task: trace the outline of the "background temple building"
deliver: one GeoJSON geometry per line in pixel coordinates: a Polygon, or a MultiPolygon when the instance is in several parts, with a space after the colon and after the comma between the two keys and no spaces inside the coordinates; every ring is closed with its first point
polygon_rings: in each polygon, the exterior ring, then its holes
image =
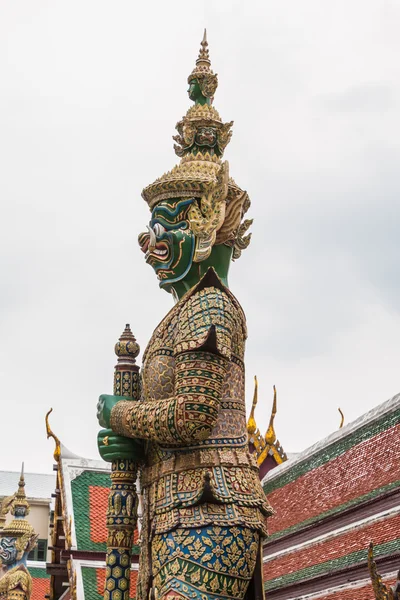
{"type": "MultiPolygon", "coordinates": [[[[264,580],[267,599],[276,600],[307,599],[314,600],[373,600],[375,596],[368,571],[367,554],[370,541],[374,542],[376,563],[385,583],[393,584],[400,564],[400,394],[304,451],[287,459],[281,445],[277,442],[273,423],[276,410],[276,397],[267,434],[262,436],[256,426],[254,411],[257,395],[249,421],[249,443],[259,457],[260,473],[265,472],[263,487],[276,513],[268,522],[270,536],[266,542],[264,553],[264,580]]],[[[57,483],[51,560],[47,567],[51,578],[51,599],[100,600],[103,596],[107,531],[105,525],[109,486],[109,465],[101,461],[77,457],[64,448],[56,438],[56,459],[57,483]]],[[[132,565],[131,598],[135,597],[138,560],[137,554],[132,565]]]]}
{"type": "Polygon", "coordinates": [[[394,583],[400,563],[400,396],[399,394],[321,441],[287,462],[268,472],[263,481],[263,488],[276,512],[269,520],[269,537],[264,548],[264,579],[268,600],[286,600],[298,598],[341,600],[373,600],[374,596],[367,565],[368,545],[373,540],[377,567],[386,582],[394,583]]]}

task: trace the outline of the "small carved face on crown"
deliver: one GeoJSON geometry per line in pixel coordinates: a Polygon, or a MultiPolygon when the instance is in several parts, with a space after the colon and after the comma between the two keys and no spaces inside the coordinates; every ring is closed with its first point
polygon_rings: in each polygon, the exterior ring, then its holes
{"type": "Polygon", "coordinates": [[[15,517],[25,518],[27,514],[27,510],[25,505],[15,505],[14,509],[14,513],[13,513],[15,517]]]}
{"type": "Polygon", "coordinates": [[[174,199],[161,201],[153,210],[147,233],[141,233],[138,240],[141,249],[145,254],[146,262],[152,266],[157,275],[161,287],[169,291],[172,284],[184,278],[192,265],[195,246],[195,237],[190,228],[188,217],[188,211],[193,202],[193,198],[187,199],[174,199]]]}
{"type": "Polygon", "coordinates": [[[215,148],[217,141],[217,135],[216,128],[212,127],[199,127],[196,132],[195,141],[196,145],[202,147],[215,148]]]}
{"type": "Polygon", "coordinates": [[[2,537],[0,540],[0,563],[9,566],[17,561],[17,555],[18,551],[16,545],[16,537],[2,537]]]}

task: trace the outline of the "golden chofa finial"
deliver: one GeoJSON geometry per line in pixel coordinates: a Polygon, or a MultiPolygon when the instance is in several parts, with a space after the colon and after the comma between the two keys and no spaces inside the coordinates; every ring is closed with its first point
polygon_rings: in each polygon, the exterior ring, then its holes
{"type": "Polygon", "coordinates": [[[258,383],[257,378],[258,377],[254,376],[254,385],[255,383],[254,391],[252,407],[250,415],[247,424],[247,431],[249,435],[254,435],[257,429],[257,427],[254,415],[255,414],[255,410],[258,400],[258,383]]]}
{"type": "Polygon", "coordinates": [[[339,406],[338,410],[341,416],[341,421],[339,427],[340,430],[343,427],[344,423],[344,414],[339,406]]]}
{"type": "Polygon", "coordinates": [[[54,458],[57,463],[59,462],[61,454],[61,443],[59,439],[53,432],[50,427],[49,420],[49,415],[52,413],[53,409],[51,408],[47,413],[45,419],[46,427],[47,439],[51,438],[50,437],[54,439],[55,443],[54,458]]]}
{"type": "Polygon", "coordinates": [[[276,435],[274,427],[274,419],[276,415],[277,411],[277,395],[275,385],[273,387],[274,392],[273,403],[272,411],[269,424],[267,431],[265,435],[265,439],[266,443],[272,446],[276,440],[276,435]]]}

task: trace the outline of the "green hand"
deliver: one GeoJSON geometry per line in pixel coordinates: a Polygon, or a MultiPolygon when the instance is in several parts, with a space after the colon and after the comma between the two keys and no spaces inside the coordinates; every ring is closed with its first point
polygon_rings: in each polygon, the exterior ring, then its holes
{"type": "Polygon", "coordinates": [[[101,458],[108,462],[122,458],[127,459],[131,459],[136,462],[142,462],[144,455],[144,443],[140,440],[132,439],[117,435],[110,429],[103,429],[99,431],[97,440],[98,442],[98,448],[101,458]]]}
{"type": "Polygon", "coordinates": [[[118,396],[102,394],[99,398],[97,405],[97,416],[100,426],[106,428],[110,428],[110,421],[111,411],[115,404],[122,400],[132,400],[123,396],[118,396]]]}

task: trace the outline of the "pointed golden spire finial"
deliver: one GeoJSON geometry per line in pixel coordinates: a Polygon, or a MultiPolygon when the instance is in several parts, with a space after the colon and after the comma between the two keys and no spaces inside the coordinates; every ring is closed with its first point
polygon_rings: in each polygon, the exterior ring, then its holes
{"type": "Polygon", "coordinates": [[[273,387],[274,393],[273,404],[269,425],[267,431],[265,435],[265,440],[267,444],[272,445],[276,440],[276,434],[274,428],[274,419],[276,415],[277,411],[277,395],[275,385],[273,387]]]}
{"type": "Polygon", "coordinates": [[[188,78],[188,84],[196,80],[200,86],[201,92],[205,98],[213,98],[218,85],[218,77],[211,69],[211,61],[210,59],[208,45],[206,29],[205,29],[198,56],[195,67],[188,78]]]}
{"type": "Polygon", "coordinates": [[[255,383],[254,392],[251,412],[247,423],[247,430],[249,435],[253,435],[256,431],[257,427],[254,415],[256,406],[258,401],[258,385],[257,376],[254,376],[254,385],[255,383]]]}
{"type": "Polygon", "coordinates": [[[341,421],[339,427],[340,430],[343,426],[344,424],[344,414],[339,406],[338,410],[341,416],[341,421]]]}
{"type": "Polygon", "coordinates": [[[29,514],[30,510],[30,506],[27,499],[25,491],[24,465],[24,463],[22,463],[21,471],[18,486],[18,490],[15,495],[13,501],[10,505],[10,513],[18,518],[23,518],[29,514]]]}
{"type": "Polygon", "coordinates": [[[208,44],[207,37],[207,33],[205,28],[203,38],[201,43],[201,47],[199,51],[199,55],[196,61],[196,65],[202,65],[202,64],[210,66],[211,62],[209,56],[208,44]]]}
{"type": "Polygon", "coordinates": [[[24,462],[22,462],[21,469],[20,477],[19,481],[18,488],[17,496],[20,497],[24,498],[26,497],[25,490],[24,468],[24,462]]]}
{"type": "Polygon", "coordinates": [[[61,453],[61,443],[59,439],[52,431],[50,427],[49,420],[49,415],[52,413],[53,409],[51,408],[47,413],[45,418],[46,428],[47,438],[48,440],[51,436],[54,440],[56,445],[53,456],[54,456],[55,461],[58,463],[60,459],[61,453]]]}

